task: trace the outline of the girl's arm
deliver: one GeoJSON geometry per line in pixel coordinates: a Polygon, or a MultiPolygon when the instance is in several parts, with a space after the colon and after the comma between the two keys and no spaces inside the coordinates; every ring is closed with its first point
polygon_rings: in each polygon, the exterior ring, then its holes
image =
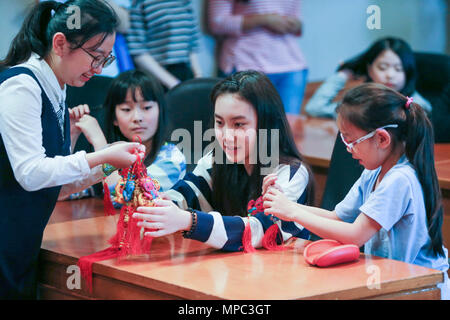
{"type": "Polygon", "coordinates": [[[305,206],[301,206],[288,200],[280,191],[274,188],[270,188],[264,196],[264,202],[265,214],[272,214],[283,220],[290,221],[296,221],[312,232],[320,237],[335,240],[345,244],[354,244],[361,246],[371,238],[381,227],[377,222],[364,214],[360,214],[353,223],[349,223],[341,221],[326,218],[320,215],[313,213],[308,210],[305,210],[305,206]]]}
{"type": "Polygon", "coordinates": [[[71,135],[72,141],[75,140],[72,145],[72,150],[75,146],[76,140],[81,132],[84,134],[89,143],[93,146],[95,151],[97,151],[106,147],[107,143],[106,139],[100,126],[95,118],[89,115],[90,111],[89,106],[85,104],[86,105],[80,105],[71,109],[69,109],[69,113],[71,122],[71,135]]]}

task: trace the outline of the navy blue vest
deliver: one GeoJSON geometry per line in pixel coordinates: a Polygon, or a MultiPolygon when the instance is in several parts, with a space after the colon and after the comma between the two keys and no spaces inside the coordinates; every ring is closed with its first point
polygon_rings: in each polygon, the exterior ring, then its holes
{"type": "MultiPolygon", "coordinates": [[[[1,135],[0,136],[0,277],[0,299],[36,299],[37,262],[44,229],[55,206],[61,186],[48,188],[32,192],[28,192],[21,187],[14,177],[1,135]]],[[[64,156],[70,154],[70,125],[68,109],[65,110],[65,120],[64,127],[65,137],[63,138],[54,109],[41,85],[35,76],[29,69],[21,67],[14,67],[0,73],[0,84],[9,78],[22,74],[28,74],[38,83],[42,93],[42,112],[41,116],[42,130],[42,141],[47,157],[64,156]]],[[[15,139],[21,139],[18,135],[15,139]]]]}

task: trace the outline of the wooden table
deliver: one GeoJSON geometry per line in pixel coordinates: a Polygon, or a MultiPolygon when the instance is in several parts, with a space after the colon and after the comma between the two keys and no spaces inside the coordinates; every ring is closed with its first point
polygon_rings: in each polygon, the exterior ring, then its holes
{"type": "Polygon", "coordinates": [[[436,284],[442,282],[443,276],[439,271],[388,259],[362,255],[357,262],[328,268],[318,268],[307,265],[302,254],[306,241],[291,242],[285,251],[275,252],[262,249],[252,254],[221,252],[196,241],[182,238],[180,234],[154,239],[150,254],[131,259],[127,263],[117,264],[114,259],[93,264],[93,295],[89,294],[81,282],[81,289],[68,289],[67,282],[72,273],[67,273],[68,267],[75,264],[80,256],[93,253],[107,247],[107,240],[114,234],[117,217],[104,217],[101,208],[101,200],[90,199],[58,203],[51,220],[45,231],[39,262],[40,269],[39,276],[41,298],[46,299],[230,299],[401,299],[439,299],[440,291],[436,289],[436,284]]]}

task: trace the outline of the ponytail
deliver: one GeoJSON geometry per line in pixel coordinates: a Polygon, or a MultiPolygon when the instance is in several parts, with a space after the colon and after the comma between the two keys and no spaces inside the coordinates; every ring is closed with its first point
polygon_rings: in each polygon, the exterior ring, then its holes
{"type": "Polygon", "coordinates": [[[55,1],[45,1],[38,4],[32,9],[25,19],[19,32],[13,40],[6,57],[3,61],[0,61],[0,66],[10,67],[24,62],[28,60],[33,52],[39,55],[42,60],[51,52],[53,37],[57,32],[61,32],[65,35],[67,40],[71,45],[71,49],[75,49],[79,48],[86,42],[93,37],[99,34],[104,34],[101,40],[97,43],[96,47],[100,46],[108,35],[114,33],[118,25],[118,18],[111,6],[102,0],[70,0],[63,3],[59,3],[55,1]],[[71,10],[66,10],[72,5],[79,8],[81,26],[78,28],[69,28],[68,23],[73,13],[71,10]]]}
{"type": "Polygon", "coordinates": [[[402,143],[405,147],[405,155],[414,168],[423,191],[428,230],[431,241],[431,249],[434,255],[444,255],[442,235],[443,212],[441,198],[441,193],[435,168],[434,153],[434,135],[431,123],[422,107],[400,93],[383,85],[374,83],[366,83],[348,91],[337,109],[339,115],[361,129],[369,132],[389,124],[397,124],[398,128],[386,128],[392,138],[393,148],[402,143]]]}
{"type": "Polygon", "coordinates": [[[431,123],[421,106],[415,103],[411,103],[409,108],[405,108],[406,118],[406,128],[405,151],[406,156],[415,169],[423,191],[424,196],[428,230],[431,240],[432,249],[434,254],[444,256],[442,245],[442,234],[441,230],[443,221],[443,211],[441,199],[441,193],[435,168],[434,153],[434,135],[431,123]]]}

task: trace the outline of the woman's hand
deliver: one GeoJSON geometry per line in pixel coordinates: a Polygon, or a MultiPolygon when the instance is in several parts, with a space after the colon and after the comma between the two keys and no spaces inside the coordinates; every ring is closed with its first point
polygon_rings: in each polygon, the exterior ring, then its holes
{"type": "Polygon", "coordinates": [[[294,221],[297,214],[296,212],[297,210],[296,204],[290,200],[279,190],[273,187],[269,187],[263,197],[263,202],[264,212],[267,216],[271,214],[282,220],[287,221],[294,221]]]}
{"type": "Polygon", "coordinates": [[[148,231],[143,234],[147,236],[158,237],[168,235],[182,230],[186,231],[190,229],[192,222],[191,213],[182,210],[169,200],[159,199],[155,201],[155,207],[138,207],[136,211],[133,215],[133,217],[142,220],[142,222],[138,222],[138,226],[147,228],[148,229],[157,229],[154,231],[148,231]]]}

